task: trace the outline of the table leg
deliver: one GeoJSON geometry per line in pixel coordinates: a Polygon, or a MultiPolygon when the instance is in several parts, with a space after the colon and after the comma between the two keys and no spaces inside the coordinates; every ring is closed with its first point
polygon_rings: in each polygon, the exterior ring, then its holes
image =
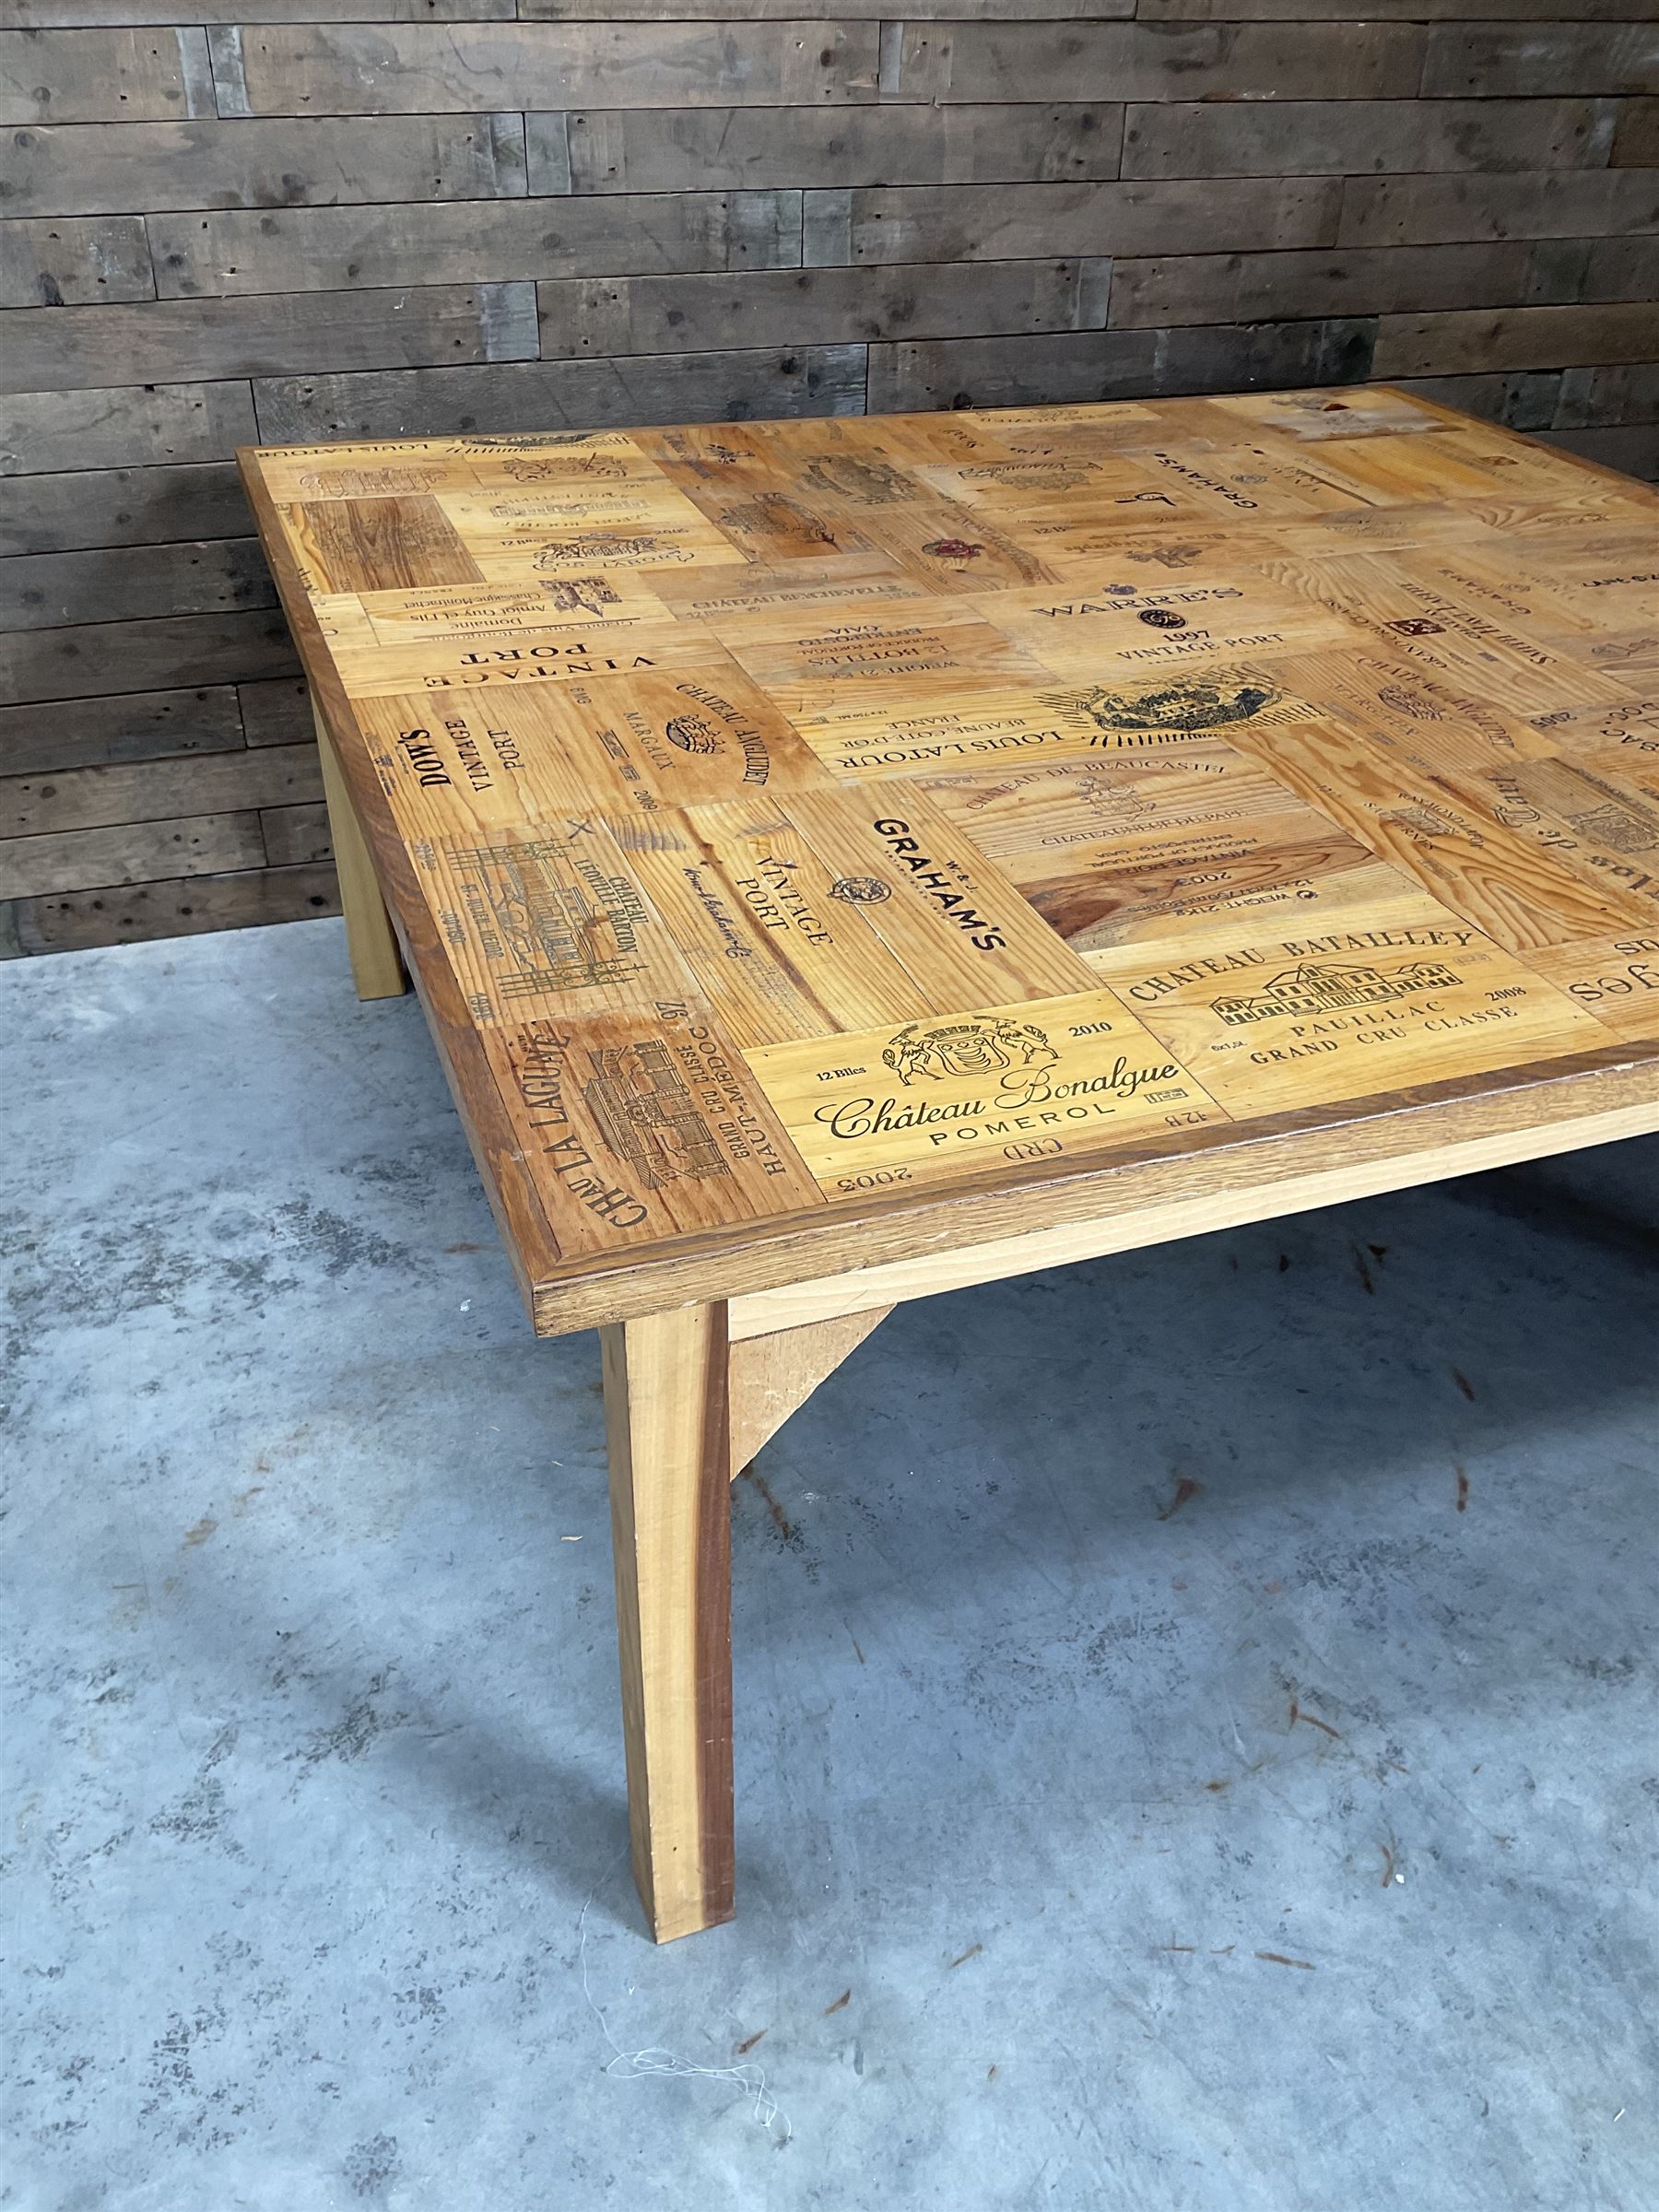
{"type": "Polygon", "coordinates": [[[602,1330],[616,1583],[633,1870],[653,1935],[661,1943],[730,1919],[735,1908],[726,1305],[717,1302],[614,1325],[602,1330]]]}
{"type": "Polygon", "coordinates": [[[331,840],[338,877],[350,963],[359,996],[364,1000],[399,995],[408,991],[408,979],[332,739],[313,703],[331,840]]]}

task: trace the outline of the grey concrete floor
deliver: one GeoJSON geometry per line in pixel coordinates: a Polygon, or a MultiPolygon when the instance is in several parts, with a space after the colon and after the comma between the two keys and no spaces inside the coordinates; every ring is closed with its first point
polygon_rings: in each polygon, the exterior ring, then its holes
{"type": "Polygon", "coordinates": [[[646,1944],[627,1874],[596,1342],[531,1339],[414,1003],[358,1006],[333,922],[16,964],[0,971],[6,1343],[4,2206],[29,2212],[537,2212],[600,2207],[1136,2207],[1136,2212],[1650,2211],[1658,2203],[1654,1442],[1659,1430],[1659,1147],[1648,1142],[1030,1278],[901,1310],[735,1488],[740,1920],[661,1952],[646,1944]]]}

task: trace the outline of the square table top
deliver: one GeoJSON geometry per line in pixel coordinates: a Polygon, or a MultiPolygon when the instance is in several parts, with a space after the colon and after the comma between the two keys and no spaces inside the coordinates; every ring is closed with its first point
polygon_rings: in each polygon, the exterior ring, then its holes
{"type": "Polygon", "coordinates": [[[241,460],[288,616],[537,1326],[553,1331],[1066,1218],[1134,1167],[1180,1160],[1189,1187],[1244,1146],[1343,1131],[1441,1101],[1506,1094],[1540,1124],[1566,1111],[1569,1079],[1631,1068],[1659,1100],[1659,512],[1646,488],[1390,388],[897,416],[254,448],[241,460]]]}

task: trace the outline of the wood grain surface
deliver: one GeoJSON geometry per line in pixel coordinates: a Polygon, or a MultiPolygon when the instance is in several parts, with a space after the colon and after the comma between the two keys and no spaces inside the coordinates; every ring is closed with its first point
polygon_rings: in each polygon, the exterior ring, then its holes
{"type": "MultiPolygon", "coordinates": [[[[1520,1096],[1535,1139],[1593,1111],[1659,1108],[1659,641],[1653,629],[1655,495],[1397,390],[1374,387],[882,418],[258,448],[241,456],[272,566],[365,839],[353,897],[378,928],[370,859],[434,1024],[540,1328],[554,1331],[939,1249],[1100,1211],[1115,1171],[1184,1161],[1203,1195],[1293,1134],[1300,1174],[1339,1165],[1357,1123],[1400,1122],[1399,1152],[1507,1130],[1466,1112],[1520,1096]],[[1610,1100],[1581,1087],[1617,1067],[1633,1088],[1610,1100]]],[[[194,824],[200,852],[241,865],[241,816],[194,824]]],[[[65,840],[108,840],[77,791],[52,800],[65,840]]],[[[371,966],[397,987],[384,942],[371,966]]]]}

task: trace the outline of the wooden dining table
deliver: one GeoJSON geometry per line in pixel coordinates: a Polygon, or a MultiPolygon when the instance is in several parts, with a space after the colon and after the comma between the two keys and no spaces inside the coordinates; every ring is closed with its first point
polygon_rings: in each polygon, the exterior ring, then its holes
{"type": "Polygon", "coordinates": [[[245,450],[241,467],[314,700],[351,965],[362,997],[417,990],[536,1333],[602,1332],[632,1863],[651,1931],[665,1941],[734,1912],[729,1479],[900,1300],[1659,1129],[1659,496],[1630,480],[1394,388],[1350,388],[911,415],[379,439],[245,450]]]}

